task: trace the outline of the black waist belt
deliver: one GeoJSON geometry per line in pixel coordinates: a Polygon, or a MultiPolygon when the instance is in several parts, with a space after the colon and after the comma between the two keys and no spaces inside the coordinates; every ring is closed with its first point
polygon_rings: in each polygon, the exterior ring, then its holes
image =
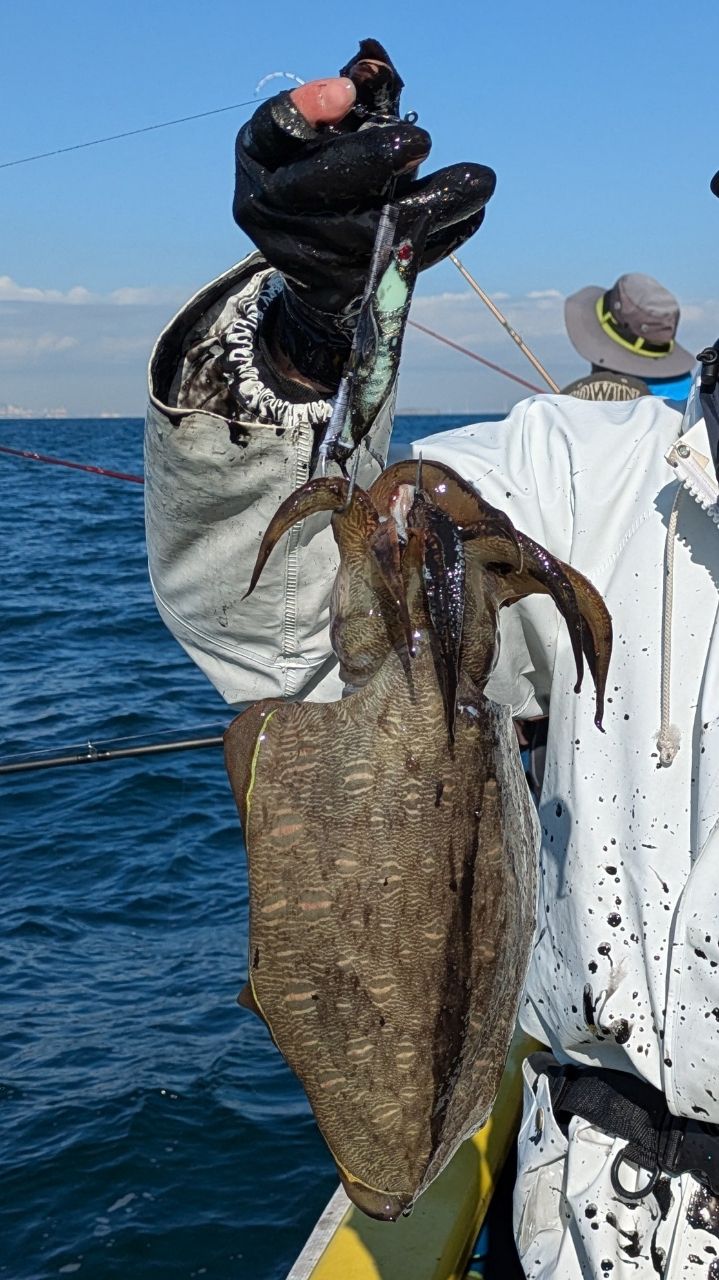
{"type": "Polygon", "coordinates": [[[624,1139],[627,1145],[618,1152],[612,1165],[611,1178],[615,1192],[627,1200],[640,1200],[652,1191],[660,1174],[677,1175],[687,1172],[714,1194],[719,1195],[719,1126],[672,1115],[668,1110],[665,1096],[646,1082],[626,1073],[608,1070],[560,1066],[550,1053],[537,1053],[530,1056],[530,1064],[537,1073],[547,1076],[553,1109],[559,1125],[567,1124],[572,1115],[579,1116],[611,1136],[624,1139]],[[619,1179],[623,1162],[630,1162],[648,1171],[650,1175],[647,1184],[636,1191],[627,1190],[619,1179]]]}

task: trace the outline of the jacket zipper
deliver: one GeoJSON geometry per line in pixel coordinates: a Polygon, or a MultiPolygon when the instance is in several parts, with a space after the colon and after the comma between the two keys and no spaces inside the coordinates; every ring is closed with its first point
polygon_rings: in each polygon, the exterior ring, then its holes
{"type": "MultiPolygon", "coordinates": [[[[284,690],[285,696],[293,696],[297,691],[301,673],[295,665],[289,667],[285,665],[288,660],[296,656],[297,646],[297,624],[299,565],[299,542],[303,525],[299,523],[289,532],[286,562],[286,578],[282,644],[284,690]]],[[[294,472],[294,489],[299,488],[309,477],[309,468],[312,450],[313,432],[308,425],[300,425],[299,430],[294,472]]]]}

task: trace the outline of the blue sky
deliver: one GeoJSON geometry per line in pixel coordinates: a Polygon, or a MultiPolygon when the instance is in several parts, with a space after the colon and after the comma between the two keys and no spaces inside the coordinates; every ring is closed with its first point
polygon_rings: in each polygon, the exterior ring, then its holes
{"type": "MultiPolygon", "coordinates": [[[[306,10],[285,0],[260,5],[221,0],[205,5],[179,0],[112,6],[84,0],[4,5],[0,161],[252,98],[257,80],[278,68],[308,78],[336,71],[366,34],[384,41],[405,78],[404,110],[415,109],[434,138],[431,165],[469,158],[493,165],[500,180],[484,226],[462,255],[483,286],[498,298],[561,382],[583,369],[562,334],[562,296],[587,283],[608,284],[624,270],[642,270],[656,276],[679,296],[686,320],[680,333],[690,347],[714,338],[719,327],[719,265],[713,244],[719,236],[719,204],[708,192],[708,180],[719,163],[719,142],[710,142],[716,118],[716,2],[699,0],[690,9],[668,0],[492,4],[486,2],[315,4],[306,10]]],[[[35,411],[62,406],[70,413],[142,413],[144,402],[144,367],[154,335],[188,294],[243,255],[248,246],[231,217],[234,135],[248,109],[0,172],[0,401],[35,411]]],[[[407,344],[401,396],[405,405],[462,410],[505,408],[520,390],[421,337],[407,344]]],[[[447,264],[422,277],[416,317],[520,372],[522,359],[447,264]]]]}

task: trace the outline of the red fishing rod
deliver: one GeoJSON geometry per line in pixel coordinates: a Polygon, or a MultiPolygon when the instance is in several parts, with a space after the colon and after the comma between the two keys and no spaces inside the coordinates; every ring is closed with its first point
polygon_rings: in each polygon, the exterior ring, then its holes
{"type": "Polygon", "coordinates": [[[144,484],[144,477],[128,473],[121,472],[92,465],[84,464],[37,453],[33,451],[16,449],[0,444],[0,453],[49,464],[62,466],[112,478],[119,479],[139,484],[144,484]]]}
{"type": "Polygon", "coordinates": [[[491,369],[518,383],[536,393],[544,394],[546,389],[524,379],[520,376],[485,358],[473,351],[420,323],[410,318],[409,325],[431,337],[491,369]]]}

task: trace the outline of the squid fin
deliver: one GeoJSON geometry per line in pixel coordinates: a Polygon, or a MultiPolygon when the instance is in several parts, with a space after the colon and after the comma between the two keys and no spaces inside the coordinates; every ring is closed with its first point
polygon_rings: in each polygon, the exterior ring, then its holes
{"type": "Polygon", "coordinates": [[[260,1018],[264,1023],[265,1019],[254,995],[251,984],[248,980],[242,988],[237,997],[237,1005],[250,1011],[260,1018]]]}
{"type": "Polygon", "coordinates": [[[281,699],[264,699],[252,704],[231,722],[224,734],[224,752],[225,764],[238,808],[243,830],[247,833],[247,822],[253,783],[253,765],[259,738],[272,715],[285,705],[281,699]]]}

